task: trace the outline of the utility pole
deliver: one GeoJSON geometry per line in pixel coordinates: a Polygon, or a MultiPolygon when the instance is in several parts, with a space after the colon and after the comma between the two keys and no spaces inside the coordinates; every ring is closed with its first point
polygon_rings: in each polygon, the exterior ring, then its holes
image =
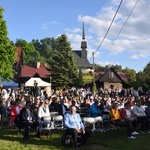
{"type": "Polygon", "coordinates": [[[93,93],[94,91],[94,86],[95,82],[94,84],[95,80],[95,70],[94,57],[94,52],[92,52],[93,64],[93,93]]]}
{"type": "Polygon", "coordinates": [[[92,52],[93,64],[93,71],[95,69],[94,62],[94,52],[92,52]]]}

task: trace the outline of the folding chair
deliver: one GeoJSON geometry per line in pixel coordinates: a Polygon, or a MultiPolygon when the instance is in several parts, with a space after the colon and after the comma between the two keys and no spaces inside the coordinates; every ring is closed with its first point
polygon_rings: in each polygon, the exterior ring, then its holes
{"type": "MultiPolygon", "coordinates": [[[[43,120],[42,122],[46,121],[44,122],[48,122],[47,127],[43,127],[43,123],[40,124],[40,138],[41,140],[41,135],[42,131],[48,131],[49,135],[51,135],[50,133],[52,129],[51,116],[46,116],[42,118],[44,119],[43,120]]],[[[50,137],[51,137],[52,136],[50,136],[50,137]]]]}
{"type": "Polygon", "coordinates": [[[51,130],[56,131],[62,131],[64,129],[63,116],[61,115],[55,115],[57,116],[53,116],[53,129],[51,130]]]}

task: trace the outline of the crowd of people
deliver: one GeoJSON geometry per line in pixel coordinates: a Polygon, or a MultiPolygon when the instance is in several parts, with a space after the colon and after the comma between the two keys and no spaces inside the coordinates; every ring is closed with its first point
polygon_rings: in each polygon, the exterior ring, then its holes
{"type": "Polygon", "coordinates": [[[101,117],[104,121],[106,118],[109,114],[110,116],[111,123],[118,126],[127,128],[127,134],[128,138],[132,139],[136,138],[136,136],[140,131],[143,135],[145,133],[149,133],[150,111],[150,91],[146,92],[138,91],[139,90],[123,89],[122,91],[110,89],[106,89],[100,88],[97,92],[93,93],[89,89],[73,87],[69,89],[55,90],[49,98],[46,93],[32,93],[27,89],[0,89],[0,106],[1,124],[7,120],[9,120],[9,124],[10,126],[16,123],[20,123],[21,122],[20,126],[23,126],[25,130],[24,134],[24,138],[28,139],[29,132],[29,128],[33,125],[36,129],[36,136],[39,137],[40,135],[40,125],[47,127],[47,122],[45,122],[41,119],[45,116],[50,116],[52,111],[56,112],[64,117],[64,125],[70,130],[66,131],[73,136],[74,141],[74,145],[78,145],[76,138],[76,134],[82,134],[87,136],[83,136],[82,144],[84,145],[91,133],[87,130],[85,128],[80,115],[80,111],[81,107],[85,107],[89,109],[88,114],[85,115],[88,117],[101,117]],[[140,123],[140,129],[137,133],[137,128],[140,123]]]}

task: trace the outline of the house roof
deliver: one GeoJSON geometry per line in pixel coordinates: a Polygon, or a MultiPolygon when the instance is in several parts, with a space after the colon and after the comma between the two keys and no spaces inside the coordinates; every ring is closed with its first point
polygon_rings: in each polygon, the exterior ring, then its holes
{"type": "Polygon", "coordinates": [[[43,66],[38,67],[40,68],[35,68],[28,66],[24,65],[21,70],[20,78],[21,77],[32,77],[36,74],[37,74],[41,77],[43,77],[51,75],[51,72],[47,71],[45,67],[43,66]]]}
{"type": "Polygon", "coordinates": [[[103,72],[100,73],[95,76],[95,83],[96,81],[103,82],[113,82],[118,83],[123,82],[123,80],[117,73],[113,68],[109,68],[106,72],[103,73],[103,72]]]}
{"type": "Polygon", "coordinates": [[[118,75],[124,80],[125,80],[129,79],[130,75],[126,73],[120,72],[118,72],[118,75]]]}
{"type": "MultiPolygon", "coordinates": [[[[126,80],[129,79],[130,75],[126,73],[121,72],[117,72],[117,73],[120,77],[122,80],[126,80]]],[[[106,72],[96,72],[95,75],[95,81],[97,81],[100,77],[101,79],[101,76],[106,72]]]]}
{"type": "Polygon", "coordinates": [[[82,58],[81,55],[82,51],[76,50],[74,50],[73,53],[74,57],[76,61],[77,66],[81,68],[92,68],[93,66],[94,65],[90,64],[87,58],[82,58]]]}

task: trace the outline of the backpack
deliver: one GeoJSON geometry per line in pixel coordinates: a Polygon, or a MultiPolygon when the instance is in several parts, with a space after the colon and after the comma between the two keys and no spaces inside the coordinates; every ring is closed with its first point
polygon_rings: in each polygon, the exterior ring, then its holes
{"type": "Polygon", "coordinates": [[[68,147],[72,146],[72,142],[68,136],[67,134],[66,136],[66,132],[64,132],[61,137],[61,142],[64,147],[68,147]]]}

